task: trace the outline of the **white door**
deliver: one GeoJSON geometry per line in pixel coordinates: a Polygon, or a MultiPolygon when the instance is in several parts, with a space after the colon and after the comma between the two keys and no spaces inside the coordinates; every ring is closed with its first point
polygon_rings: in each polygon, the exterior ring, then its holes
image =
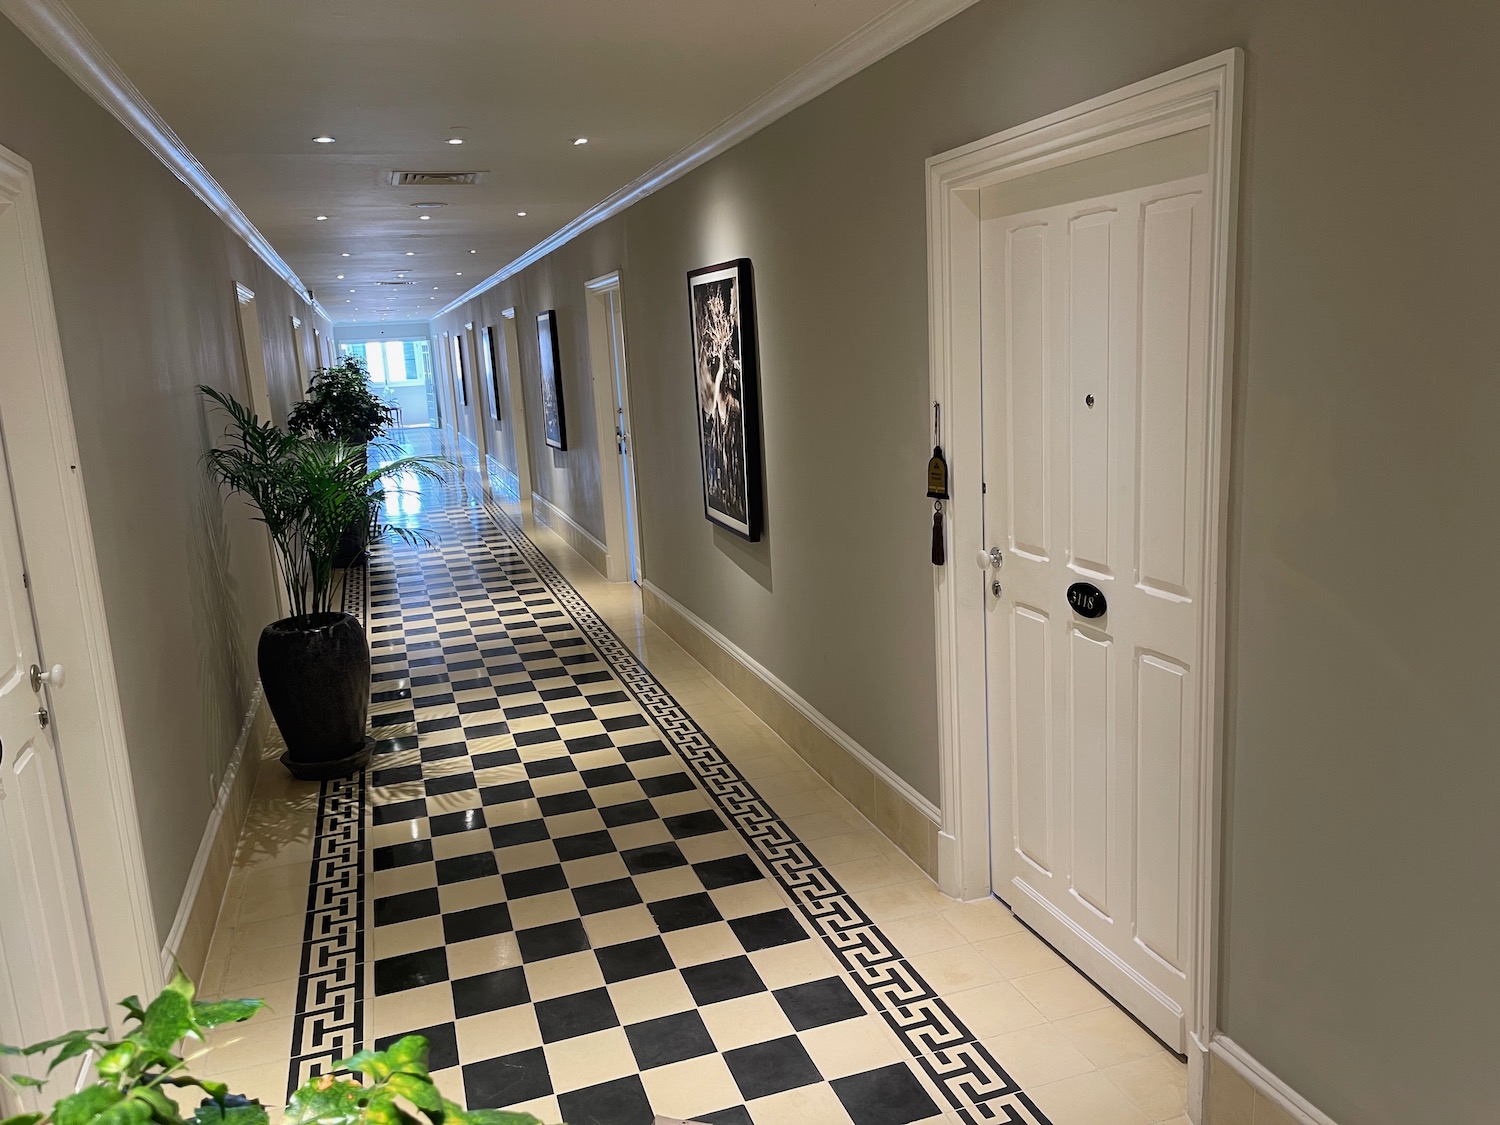
{"type": "Polygon", "coordinates": [[[986,574],[993,889],[1017,914],[1176,1050],[1183,1050],[1196,748],[1206,423],[1205,390],[1210,205],[1207,176],[1193,173],[1202,137],[1188,136],[988,189],[981,194],[981,270],[986,542],[1003,556],[986,574]],[[1097,587],[1107,611],[1091,618],[1072,608],[1067,593],[1075,582],[1097,587]]]}
{"type": "MultiPolygon", "coordinates": [[[[31,667],[39,662],[37,638],[25,578],[7,462],[0,455],[0,1042],[18,1045],[41,1041],[67,1030],[94,1025],[102,1006],[63,780],[50,728],[41,723],[37,710],[48,705],[45,685],[40,694],[32,689],[31,667]]],[[[0,1059],[7,1073],[23,1071],[42,1078],[46,1066],[34,1060],[0,1059]]],[[[54,1096],[71,1089],[72,1074],[59,1074],[54,1096]]],[[[6,1095],[0,1087],[0,1109],[6,1095]]]]}

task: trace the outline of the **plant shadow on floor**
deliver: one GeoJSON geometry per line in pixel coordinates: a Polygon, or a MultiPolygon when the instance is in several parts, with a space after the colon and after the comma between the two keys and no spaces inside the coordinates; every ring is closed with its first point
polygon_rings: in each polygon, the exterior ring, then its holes
{"type": "MultiPolygon", "coordinates": [[[[105,1028],[78,1030],[27,1047],[0,1046],[0,1057],[10,1059],[12,1073],[0,1079],[16,1092],[41,1089],[61,1064],[93,1054],[93,1080],[49,1107],[4,1118],[0,1125],[269,1125],[270,1117],[263,1104],[232,1092],[225,1084],[190,1074],[188,1064],[213,1058],[207,1046],[186,1058],[179,1052],[187,1041],[203,1041],[208,1030],[249,1020],[265,1006],[259,999],[199,1001],[192,981],[180,973],[145,1007],[133,996],[123,1001],[125,1033],[113,1040],[105,1028]],[[200,1094],[204,1096],[196,1108],[182,1108],[200,1094]]],[[[489,1109],[467,1110],[446,1098],[430,1079],[426,1039],[409,1035],[382,1051],[363,1051],[334,1065],[335,1073],[312,1078],[294,1093],[282,1116],[285,1125],[516,1125],[543,1125],[531,1114],[489,1109]]]]}

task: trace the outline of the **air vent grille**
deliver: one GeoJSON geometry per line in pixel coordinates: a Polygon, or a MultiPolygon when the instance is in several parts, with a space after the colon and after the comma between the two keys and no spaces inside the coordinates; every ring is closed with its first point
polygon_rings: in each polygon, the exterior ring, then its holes
{"type": "Polygon", "coordinates": [[[398,171],[391,172],[390,181],[393,186],[406,186],[427,187],[476,185],[485,173],[480,171],[398,171]]]}
{"type": "Polygon", "coordinates": [[[406,286],[415,285],[414,281],[401,279],[403,280],[378,280],[375,284],[383,286],[406,286]]]}

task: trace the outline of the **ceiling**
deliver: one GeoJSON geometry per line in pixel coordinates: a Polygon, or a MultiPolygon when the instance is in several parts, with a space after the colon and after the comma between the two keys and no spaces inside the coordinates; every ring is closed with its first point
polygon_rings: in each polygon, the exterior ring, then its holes
{"type": "Polygon", "coordinates": [[[608,196],[681,149],[865,24],[900,4],[895,0],[403,0],[153,0],[66,0],[71,10],[339,323],[426,318],[608,196]],[[390,173],[400,170],[484,172],[478,186],[391,187],[390,173]],[[405,269],[410,286],[379,286],[405,269]]]}

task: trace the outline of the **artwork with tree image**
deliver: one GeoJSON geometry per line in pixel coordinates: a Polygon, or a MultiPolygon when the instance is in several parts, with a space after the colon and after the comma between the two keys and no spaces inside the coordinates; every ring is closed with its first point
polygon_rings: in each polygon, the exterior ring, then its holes
{"type": "Polygon", "coordinates": [[[556,327],[556,312],[550,310],[537,315],[537,330],[541,372],[541,393],[543,408],[544,439],[547,446],[560,450],[566,450],[566,419],[560,373],[560,359],[556,327]]]}
{"type": "Polygon", "coordinates": [[[740,259],[692,271],[688,274],[698,426],[706,515],[709,520],[745,538],[756,541],[760,534],[760,477],[757,358],[750,260],[740,259]]]}

